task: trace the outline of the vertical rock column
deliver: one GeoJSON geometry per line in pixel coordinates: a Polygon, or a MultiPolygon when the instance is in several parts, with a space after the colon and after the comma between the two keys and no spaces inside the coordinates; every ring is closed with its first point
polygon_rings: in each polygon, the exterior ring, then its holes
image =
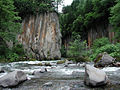
{"type": "Polygon", "coordinates": [[[23,44],[24,48],[24,49],[27,53],[29,56],[30,54],[37,59],[57,59],[61,58],[61,52],[60,54],[61,44],[61,34],[60,30],[59,23],[58,15],[56,13],[52,12],[53,13],[46,13],[34,16],[27,17],[23,20],[22,25],[22,30],[23,30],[22,34],[18,35],[18,41],[23,44]]]}

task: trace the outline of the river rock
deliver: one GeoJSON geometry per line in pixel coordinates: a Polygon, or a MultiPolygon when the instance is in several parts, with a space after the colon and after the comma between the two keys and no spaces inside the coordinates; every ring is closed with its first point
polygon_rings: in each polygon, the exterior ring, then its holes
{"type": "Polygon", "coordinates": [[[110,66],[114,64],[115,60],[115,58],[111,57],[109,54],[105,53],[101,54],[99,54],[95,60],[95,65],[93,66],[97,67],[101,67],[110,66]],[[99,59],[101,60],[98,60],[99,59]]]}
{"type": "Polygon", "coordinates": [[[10,87],[15,86],[24,81],[27,80],[27,77],[25,73],[21,71],[15,71],[11,72],[0,78],[0,86],[5,87],[10,87]]]}
{"type": "Polygon", "coordinates": [[[45,68],[41,68],[41,69],[33,72],[32,75],[38,75],[38,74],[47,72],[47,69],[45,68]]]}
{"type": "Polygon", "coordinates": [[[85,68],[85,76],[84,81],[85,85],[96,87],[97,86],[103,86],[107,84],[108,82],[108,78],[105,72],[92,66],[88,65],[86,65],[85,68]]]}
{"type": "Polygon", "coordinates": [[[120,67],[120,62],[117,62],[113,64],[113,66],[118,67],[120,67]]]}
{"type": "Polygon", "coordinates": [[[1,66],[0,68],[0,73],[4,73],[5,72],[3,68],[1,66]]]}
{"type": "Polygon", "coordinates": [[[73,64],[73,61],[66,60],[65,63],[66,64],[73,64]]]}
{"type": "Polygon", "coordinates": [[[19,34],[18,37],[18,41],[23,45],[24,49],[27,53],[29,55],[31,55],[38,60],[49,59],[60,59],[61,57],[61,51],[60,53],[61,45],[61,35],[59,21],[58,14],[54,12],[50,12],[48,13],[40,14],[33,16],[32,15],[28,17],[25,17],[22,23],[22,27],[21,29],[23,30],[22,34],[19,34]]]}

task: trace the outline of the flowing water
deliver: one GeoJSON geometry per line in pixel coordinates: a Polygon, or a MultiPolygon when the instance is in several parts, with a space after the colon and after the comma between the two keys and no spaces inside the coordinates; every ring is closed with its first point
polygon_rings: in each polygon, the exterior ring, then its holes
{"type": "MultiPolygon", "coordinates": [[[[120,68],[118,67],[108,67],[102,69],[107,73],[107,74],[111,82],[113,82],[113,85],[109,85],[104,87],[91,88],[84,85],[84,67],[78,66],[74,64],[72,64],[67,67],[66,68],[64,64],[55,65],[57,61],[42,61],[42,63],[49,62],[53,65],[51,66],[42,66],[36,65],[41,62],[39,61],[24,61],[22,62],[3,63],[0,63],[0,66],[3,67],[6,72],[4,73],[0,73],[0,78],[9,72],[16,70],[24,71],[27,74],[28,80],[20,84],[16,87],[12,88],[2,88],[1,86],[0,90],[119,90],[120,88],[120,68]],[[33,75],[33,72],[36,71],[40,70],[42,68],[47,68],[47,71],[49,72],[40,73],[33,75]],[[47,83],[51,83],[53,84],[46,85],[44,84],[47,83]]],[[[91,65],[93,65],[92,63],[91,65]]]]}

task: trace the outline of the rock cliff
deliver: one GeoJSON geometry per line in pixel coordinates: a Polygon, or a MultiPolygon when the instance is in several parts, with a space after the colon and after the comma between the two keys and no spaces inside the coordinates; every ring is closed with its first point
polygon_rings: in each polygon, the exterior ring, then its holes
{"type": "Polygon", "coordinates": [[[24,48],[28,55],[31,55],[37,59],[57,59],[61,58],[61,52],[60,54],[61,44],[61,34],[59,26],[59,21],[57,13],[52,12],[50,13],[46,13],[34,16],[30,16],[25,18],[22,23],[22,30],[23,30],[22,34],[18,35],[18,41],[23,44],[24,48]]]}

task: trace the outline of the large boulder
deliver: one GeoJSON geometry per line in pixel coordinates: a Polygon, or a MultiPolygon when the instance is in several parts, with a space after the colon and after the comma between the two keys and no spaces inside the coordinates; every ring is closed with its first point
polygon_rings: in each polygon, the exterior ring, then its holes
{"type": "Polygon", "coordinates": [[[84,82],[86,85],[94,87],[106,85],[108,82],[109,81],[107,76],[105,72],[94,67],[89,65],[86,65],[85,68],[85,75],[84,82]]]}
{"type": "Polygon", "coordinates": [[[27,80],[27,77],[25,73],[21,71],[15,71],[11,72],[0,78],[0,86],[5,87],[10,87],[15,86],[24,81],[27,80]]]}
{"type": "Polygon", "coordinates": [[[95,67],[103,67],[113,65],[115,61],[115,58],[111,57],[109,54],[105,53],[101,54],[99,54],[94,61],[95,61],[95,67]]]}

